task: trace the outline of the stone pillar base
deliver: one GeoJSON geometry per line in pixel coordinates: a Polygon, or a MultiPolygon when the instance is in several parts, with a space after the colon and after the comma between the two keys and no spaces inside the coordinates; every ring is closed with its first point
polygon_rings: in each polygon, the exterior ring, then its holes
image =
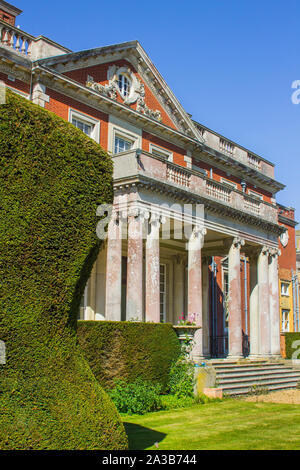
{"type": "Polygon", "coordinates": [[[243,355],[228,355],[228,356],[225,360],[229,361],[230,360],[234,360],[239,361],[237,360],[245,359],[243,355]]]}
{"type": "Polygon", "coordinates": [[[251,355],[249,355],[247,359],[252,360],[258,361],[259,360],[263,360],[264,358],[262,356],[255,354],[251,355]]]}

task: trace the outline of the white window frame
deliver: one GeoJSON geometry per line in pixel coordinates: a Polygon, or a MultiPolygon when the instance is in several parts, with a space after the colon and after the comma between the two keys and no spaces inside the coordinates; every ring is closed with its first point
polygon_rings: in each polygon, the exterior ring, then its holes
{"type": "Polygon", "coordinates": [[[115,117],[112,115],[109,116],[108,141],[108,152],[114,157],[115,140],[115,136],[119,137],[132,142],[133,143],[132,148],[130,151],[142,148],[142,129],[135,126],[127,122],[115,117]]]}
{"type": "Polygon", "coordinates": [[[280,292],[281,290],[281,296],[290,297],[290,283],[283,281],[281,281],[281,287],[280,292]],[[288,289],[284,289],[284,286],[288,287],[286,288],[288,289]]]}
{"type": "Polygon", "coordinates": [[[15,88],[6,84],[5,83],[5,87],[9,89],[14,93],[23,97],[29,100],[30,99],[30,95],[15,88]]]}
{"type": "Polygon", "coordinates": [[[282,309],[281,322],[281,332],[290,332],[290,310],[288,309],[282,309]],[[287,318],[284,317],[284,313],[287,314],[287,318]]]}
{"type": "Polygon", "coordinates": [[[263,201],[263,196],[255,191],[249,189],[248,191],[248,195],[249,195],[261,201],[263,201]]]}
{"type": "Polygon", "coordinates": [[[129,137],[125,136],[125,135],[118,132],[117,131],[114,135],[113,148],[113,155],[118,155],[121,153],[127,152],[131,151],[134,147],[134,142],[136,142],[129,137]],[[127,150],[123,150],[125,151],[115,153],[115,149],[116,141],[117,138],[131,143],[131,148],[127,150]]]}
{"type": "Polygon", "coordinates": [[[150,143],[149,145],[149,149],[150,153],[154,154],[155,151],[159,156],[160,156],[168,161],[173,162],[173,152],[170,151],[164,148],[158,146],[154,144],[150,143]]]}
{"type": "Polygon", "coordinates": [[[72,123],[73,119],[75,119],[79,121],[81,121],[91,126],[92,126],[92,131],[90,136],[89,137],[98,143],[100,143],[100,121],[90,116],[80,112],[71,108],[69,110],[69,122],[72,123]]]}
{"type": "Polygon", "coordinates": [[[121,72],[121,73],[118,74],[117,81],[118,88],[120,93],[124,100],[125,99],[129,97],[132,86],[132,81],[127,74],[121,72]],[[122,77],[124,81],[126,79],[128,83],[128,85],[127,94],[124,94],[124,90],[123,89],[124,83],[122,83],[122,87],[120,87],[120,77],[122,77]]]}
{"type": "Polygon", "coordinates": [[[221,183],[233,189],[237,189],[237,184],[226,179],[222,177],[221,178],[221,183]]]}
{"type": "Polygon", "coordinates": [[[131,149],[126,151],[127,152],[138,148],[138,140],[137,136],[125,130],[118,128],[114,127],[113,130],[112,149],[112,153],[113,155],[117,155],[119,154],[115,154],[115,139],[118,138],[125,139],[123,140],[130,141],[132,144],[131,149]]]}

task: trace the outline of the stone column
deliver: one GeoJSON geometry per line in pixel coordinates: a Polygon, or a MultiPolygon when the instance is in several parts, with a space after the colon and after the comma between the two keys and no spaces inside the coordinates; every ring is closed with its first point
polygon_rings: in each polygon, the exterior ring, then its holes
{"type": "Polygon", "coordinates": [[[202,258],[201,253],[204,241],[204,237],[206,233],[206,229],[197,226],[193,228],[188,244],[188,314],[189,318],[195,315],[195,324],[201,328],[196,333],[194,338],[195,344],[192,354],[193,360],[200,360],[204,357],[203,346],[203,333],[202,328],[203,324],[202,311],[202,258]]]}
{"type": "Polygon", "coordinates": [[[259,350],[261,356],[269,356],[271,353],[271,342],[270,319],[270,315],[269,284],[269,247],[263,246],[258,256],[258,308],[259,318],[260,340],[260,345],[259,350]]]}
{"type": "Polygon", "coordinates": [[[84,319],[88,321],[94,321],[95,319],[95,305],[96,283],[96,263],[95,263],[92,269],[90,277],[88,281],[87,300],[87,305],[85,311],[85,317],[84,319]]]}
{"type": "Polygon", "coordinates": [[[258,303],[258,288],[257,265],[257,254],[254,253],[249,256],[250,266],[250,357],[255,358],[259,357],[259,347],[260,343],[259,334],[259,326],[258,303]]]}
{"type": "Polygon", "coordinates": [[[96,278],[96,301],[95,320],[99,321],[101,320],[105,320],[106,296],[106,268],[107,248],[107,244],[108,243],[104,242],[103,246],[98,256],[96,264],[97,265],[96,278]]]}
{"type": "Polygon", "coordinates": [[[160,217],[158,214],[152,213],[149,223],[146,245],[146,321],[158,323],[160,322],[160,250],[159,246],[160,224],[160,217]]]}
{"type": "Polygon", "coordinates": [[[209,272],[208,268],[209,264],[207,257],[203,260],[202,273],[202,312],[203,310],[202,317],[202,326],[203,348],[203,355],[206,357],[210,357],[210,328],[209,305],[209,272]]]}
{"type": "Polygon", "coordinates": [[[127,290],[126,313],[126,317],[127,321],[132,320],[143,321],[143,231],[142,218],[139,209],[130,209],[128,216],[128,246],[127,269],[127,290]]]}
{"type": "Polygon", "coordinates": [[[229,356],[232,358],[239,358],[243,356],[242,343],[242,328],[241,305],[241,284],[240,261],[240,254],[241,248],[246,243],[242,238],[235,237],[229,251],[228,261],[229,277],[229,319],[228,323],[229,331],[229,356]]]}
{"type": "Polygon", "coordinates": [[[122,264],[122,225],[121,218],[118,213],[114,212],[111,220],[108,226],[107,253],[106,272],[106,299],[105,318],[109,321],[121,321],[121,286],[122,278],[121,280],[122,264]]]}
{"type": "Polygon", "coordinates": [[[184,301],[185,279],[185,266],[184,257],[180,255],[176,255],[174,258],[174,322],[176,325],[185,309],[184,301]]]}
{"type": "Polygon", "coordinates": [[[269,266],[269,289],[270,311],[271,347],[271,356],[281,357],[280,344],[280,320],[279,297],[279,290],[278,267],[278,256],[280,256],[280,250],[276,249],[272,249],[270,253],[269,266]]]}

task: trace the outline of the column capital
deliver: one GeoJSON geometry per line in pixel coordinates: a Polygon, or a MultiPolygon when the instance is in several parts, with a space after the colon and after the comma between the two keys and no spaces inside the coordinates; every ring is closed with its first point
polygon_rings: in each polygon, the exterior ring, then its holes
{"type": "Polygon", "coordinates": [[[269,250],[269,256],[272,258],[277,259],[281,254],[281,250],[277,248],[273,248],[269,250]]]}
{"type": "Polygon", "coordinates": [[[260,255],[269,256],[270,254],[270,247],[266,246],[268,245],[264,245],[260,248],[259,253],[260,255]]]}
{"type": "Polygon", "coordinates": [[[245,240],[243,238],[239,237],[234,237],[233,242],[232,240],[232,245],[235,247],[240,249],[241,247],[245,245],[245,240]]]}
{"type": "Polygon", "coordinates": [[[142,222],[144,222],[149,219],[150,215],[149,211],[146,209],[141,208],[136,206],[133,206],[129,207],[127,214],[125,210],[123,213],[123,217],[133,218],[137,219],[142,222]]]}
{"type": "Polygon", "coordinates": [[[238,236],[234,237],[233,238],[224,240],[224,246],[229,249],[233,247],[240,249],[241,247],[245,245],[245,240],[242,238],[238,236]]]}
{"type": "Polygon", "coordinates": [[[148,215],[149,223],[149,224],[154,225],[160,225],[165,223],[166,221],[166,217],[163,216],[157,212],[148,211],[149,217],[148,215]]]}
{"type": "Polygon", "coordinates": [[[196,225],[193,228],[189,237],[188,244],[188,249],[194,249],[194,247],[198,249],[202,249],[204,242],[204,238],[207,232],[206,228],[202,226],[196,225]]]}

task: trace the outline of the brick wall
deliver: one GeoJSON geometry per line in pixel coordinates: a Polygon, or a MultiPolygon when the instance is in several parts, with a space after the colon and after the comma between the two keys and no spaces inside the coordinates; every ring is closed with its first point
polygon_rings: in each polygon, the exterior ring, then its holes
{"type": "MultiPolygon", "coordinates": [[[[65,73],[65,75],[82,84],[86,84],[88,76],[92,76],[95,82],[100,83],[104,85],[108,84],[107,76],[108,68],[112,65],[116,65],[120,67],[129,67],[140,81],[144,84],[145,88],[145,102],[148,107],[153,110],[160,110],[162,117],[162,122],[170,127],[175,128],[173,123],[164,109],[141,77],[134,68],[131,63],[125,60],[119,60],[117,61],[93,66],[71,71],[65,73]]],[[[136,110],[137,103],[134,103],[128,106],[132,107],[131,108],[136,110]]],[[[118,94],[117,101],[123,104],[123,101],[118,94]]]]}
{"type": "Polygon", "coordinates": [[[55,91],[49,88],[46,89],[46,94],[50,96],[50,99],[49,103],[46,103],[45,108],[53,112],[67,121],[69,120],[69,112],[70,108],[78,111],[96,119],[100,120],[100,144],[103,149],[107,150],[108,146],[108,115],[100,111],[94,109],[82,103],[55,91]]]}
{"type": "Polygon", "coordinates": [[[12,15],[1,9],[0,10],[0,19],[7,22],[8,23],[13,26],[15,25],[15,16],[12,15]]]}
{"type": "Polygon", "coordinates": [[[186,163],[184,159],[184,157],[186,154],[185,150],[178,147],[159,138],[147,132],[143,131],[142,138],[142,149],[148,152],[150,151],[150,143],[151,143],[169,151],[173,152],[173,162],[179,165],[186,167],[186,163]]]}

